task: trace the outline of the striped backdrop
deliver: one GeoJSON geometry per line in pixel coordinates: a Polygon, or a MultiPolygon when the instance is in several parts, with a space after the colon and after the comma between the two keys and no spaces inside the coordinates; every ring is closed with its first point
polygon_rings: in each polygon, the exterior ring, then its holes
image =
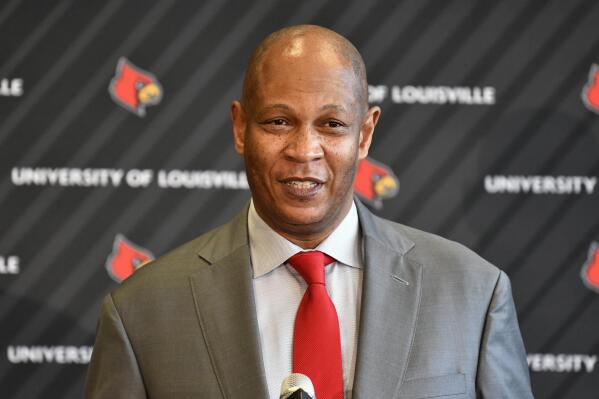
{"type": "Polygon", "coordinates": [[[4,0],[0,4],[0,398],[81,398],[86,368],[86,354],[93,342],[101,298],[119,283],[109,271],[122,243],[136,254],[134,268],[144,256],[156,256],[230,219],[250,197],[243,180],[243,163],[233,150],[228,110],[231,101],[239,97],[244,67],[254,46],[269,32],[294,23],[314,23],[331,28],[348,37],[363,54],[369,74],[370,100],[384,109],[369,157],[398,177],[399,191],[394,195],[380,194],[372,209],[382,216],[462,242],[502,268],[510,275],[530,365],[536,398],[596,398],[599,387],[599,366],[593,367],[599,353],[599,254],[596,259],[594,242],[599,241],[599,206],[595,184],[599,173],[599,77],[593,82],[593,64],[599,64],[599,2],[594,0],[546,1],[403,0],[371,1],[173,1],[56,1],[4,0]],[[157,81],[161,90],[160,103],[146,106],[143,118],[115,101],[108,89],[122,58],[157,81]],[[108,173],[103,179],[92,173],[108,173]]]}

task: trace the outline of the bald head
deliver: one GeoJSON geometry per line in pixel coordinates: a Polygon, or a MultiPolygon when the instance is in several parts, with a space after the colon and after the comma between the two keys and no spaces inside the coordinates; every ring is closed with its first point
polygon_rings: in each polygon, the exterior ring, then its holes
{"type": "Polygon", "coordinates": [[[353,82],[356,100],[361,110],[366,111],[368,107],[367,100],[367,87],[366,70],[362,57],[355,47],[344,37],[329,29],[314,25],[298,25],[281,29],[268,35],[257,47],[252,54],[246,71],[241,102],[246,110],[251,110],[256,91],[263,79],[268,78],[268,69],[281,65],[283,61],[306,59],[321,63],[323,67],[340,68],[349,68],[353,73],[353,82]]]}

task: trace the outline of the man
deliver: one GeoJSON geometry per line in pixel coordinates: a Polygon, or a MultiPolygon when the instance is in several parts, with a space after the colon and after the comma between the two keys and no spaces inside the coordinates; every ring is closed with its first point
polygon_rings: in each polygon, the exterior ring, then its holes
{"type": "Polygon", "coordinates": [[[246,73],[242,98],[231,105],[235,147],[244,158],[253,201],[232,222],[195,239],[140,270],[106,298],[99,321],[97,338],[86,386],[86,398],[277,398],[281,380],[292,371],[304,371],[314,382],[318,399],[359,398],[532,398],[524,352],[507,275],[457,243],[378,218],[353,198],[352,184],[358,160],[366,157],[381,110],[377,107],[368,108],[366,74],[360,54],[346,39],[328,29],[302,24],[270,34],[253,53],[246,73]]]}

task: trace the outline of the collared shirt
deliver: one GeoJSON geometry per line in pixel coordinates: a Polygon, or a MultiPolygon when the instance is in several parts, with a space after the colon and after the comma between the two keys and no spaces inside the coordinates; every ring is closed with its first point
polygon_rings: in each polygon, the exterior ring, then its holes
{"type": "MultiPolygon", "coordinates": [[[[292,255],[304,250],[273,231],[257,214],[252,201],[248,215],[248,225],[250,249],[253,271],[253,282],[262,352],[268,389],[270,398],[278,399],[281,383],[292,371],[293,330],[296,312],[307,286],[302,277],[286,262],[292,255]]],[[[353,202],[351,209],[336,229],[315,249],[324,252],[337,260],[325,268],[325,280],[327,290],[336,308],[339,319],[345,399],[351,399],[354,376],[362,286],[362,270],[363,262],[361,237],[356,207],[353,202]]]]}

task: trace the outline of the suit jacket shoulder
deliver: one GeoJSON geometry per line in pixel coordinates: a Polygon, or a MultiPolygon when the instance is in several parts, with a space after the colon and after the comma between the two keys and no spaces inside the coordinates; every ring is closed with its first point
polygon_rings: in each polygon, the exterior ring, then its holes
{"type": "Polygon", "coordinates": [[[365,210],[371,215],[360,218],[366,221],[366,233],[374,237],[387,247],[403,254],[412,261],[421,265],[425,275],[432,275],[438,277],[446,275],[458,275],[469,278],[469,282],[484,280],[492,283],[496,282],[499,277],[501,270],[464,245],[446,238],[376,216],[365,210]],[[371,218],[371,223],[367,220],[371,218]]]}
{"type": "Polygon", "coordinates": [[[187,284],[188,276],[201,268],[209,265],[225,257],[240,247],[247,246],[247,209],[243,209],[234,219],[229,222],[213,229],[175,248],[139,269],[131,276],[114,289],[111,293],[117,306],[124,301],[133,300],[138,301],[142,291],[161,300],[159,293],[163,292],[170,296],[173,290],[181,284],[187,284]]]}
{"type": "Polygon", "coordinates": [[[370,392],[385,392],[378,397],[393,397],[396,387],[386,382],[393,379],[393,374],[384,375],[384,371],[375,368],[377,364],[393,365],[392,370],[401,372],[400,397],[420,398],[444,396],[455,398],[531,398],[531,393],[524,348],[519,330],[508,277],[503,272],[463,245],[444,238],[374,216],[362,205],[358,207],[365,245],[366,263],[364,273],[362,333],[358,357],[361,361],[356,374],[356,391],[359,396],[369,397],[370,392]],[[381,319],[377,314],[384,314],[386,330],[381,327],[381,319]],[[376,324],[376,329],[366,329],[376,324]]]}
{"type": "Polygon", "coordinates": [[[107,296],[104,302],[98,327],[96,346],[88,375],[87,390],[89,398],[141,398],[146,396],[156,398],[209,398],[241,396],[230,379],[243,382],[241,386],[252,387],[256,397],[264,397],[256,328],[250,297],[249,250],[247,246],[246,212],[242,211],[231,222],[206,233],[178,247],[138,270],[107,296]],[[122,383],[113,378],[114,373],[125,376],[132,381],[122,383]],[[136,388],[133,394],[129,386],[136,388]]]}

